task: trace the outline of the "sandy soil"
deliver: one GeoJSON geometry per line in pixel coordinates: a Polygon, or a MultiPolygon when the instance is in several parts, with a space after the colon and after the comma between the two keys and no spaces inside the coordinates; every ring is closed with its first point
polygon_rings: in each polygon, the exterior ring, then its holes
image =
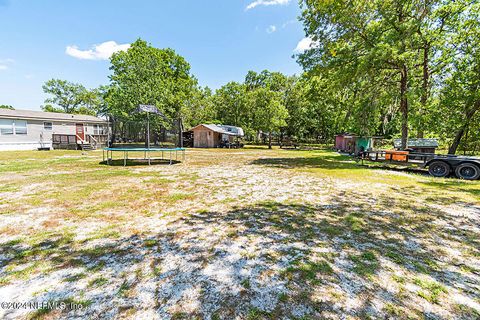
{"type": "Polygon", "coordinates": [[[0,190],[0,302],[64,302],[68,307],[63,310],[40,310],[0,308],[0,318],[13,319],[36,317],[52,319],[68,318],[113,319],[302,319],[476,319],[480,317],[480,207],[475,184],[450,188],[431,186],[432,178],[407,173],[357,168],[354,164],[336,165],[331,153],[295,153],[286,151],[250,150],[232,151],[203,150],[189,152],[187,162],[169,166],[106,167],[97,163],[102,154],[53,156],[70,162],[54,164],[48,158],[37,160],[48,162],[49,166],[18,171],[7,169],[11,159],[0,162],[7,166],[0,174],[5,187],[0,190]],[[83,192],[80,198],[69,195],[79,190],[81,184],[83,192]],[[312,157],[312,162],[304,163],[300,157],[312,157]]]}

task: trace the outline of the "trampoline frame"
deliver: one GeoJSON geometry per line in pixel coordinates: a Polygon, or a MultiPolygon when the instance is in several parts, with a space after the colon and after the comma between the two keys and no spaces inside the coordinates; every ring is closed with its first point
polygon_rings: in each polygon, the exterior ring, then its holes
{"type": "MultiPolygon", "coordinates": [[[[173,153],[175,153],[175,161],[178,161],[178,154],[180,151],[182,161],[185,161],[185,148],[107,148],[109,147],[103,149],[103,162],[107,162],[108,165],[111,165],[113,161],[113,152],[123,152],[123,156],[124,166],[126,166],[129,152],[143,152],[144,154],[143,160],[148,160],[148,165],[151,165],[151,160],[158,160],[156,159],[165,160],[169,160],[169,164],[172,165],[173,157],[173,153]],[[161,158],[151,158],[151,152],[161,152],[161,158]],[[169,153],[169,158],[164,158],[164,153],[169,153]]],[[[139,160],[139,158],[133,158],[130,160],[139,160]]]]}

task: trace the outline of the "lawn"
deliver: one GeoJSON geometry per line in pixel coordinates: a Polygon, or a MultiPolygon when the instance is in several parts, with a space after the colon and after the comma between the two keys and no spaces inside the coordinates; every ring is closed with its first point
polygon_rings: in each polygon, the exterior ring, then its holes
{"type": "Polygon", "coordinates": [[[104,166],[101,152],[60,151],[40,152],[0,152],[0,302],[65,302],[68,308],[62,310],[0,309],[0,318],[46,318],[222,319],[479,319],[480,312],[480,183],[448,179],[435,179],[423,174],[363,167],[330,151],[303,151],[255,148],[239,150],[188,150],[186,162],[173,165],[135,166],[104,166]]]}

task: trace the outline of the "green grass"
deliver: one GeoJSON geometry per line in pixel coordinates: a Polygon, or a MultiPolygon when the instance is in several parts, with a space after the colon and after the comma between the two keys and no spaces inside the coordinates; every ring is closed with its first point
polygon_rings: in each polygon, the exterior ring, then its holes
{"type": "Polygon", "coordinates": [[[256,307],[253,307],[249,309],[246,319],[249,320],[253,320],[266,319],[264,318],[270,319],[271,315],[269,312],[263,311],[256,307]]]}
{"type": "Polygon", "coordinates": [[[130,289],[130,286],[126,280],[125,280],[120,287],[117,293],[117,295],[121,297],[125,297],[127,293],[130,289]]]}
{"type": "Polygon", "coordinates": [[[438,304],[439,303],[439,299],[442,293],[447,293],[447,289],[444,286],[437,282],[420,278],[415,278],[414,283],[422,289],[416,293],[421,297],[430,302],[438,304]]]}
{"type": "Polygon", "coordinates": [[[284,303],[288,302],[289,298],[288,294],[284,292],[283,292],[279,294],[278,299],[279,301],[284,303]]]}
{"type": "Polygon", "coordinates": [[[106,263],[103,261],[97,261],[99,262],[94,262],[91,266],[87,268],[87,271],[94,273],[100,271],[105,268],[106,263]]]}
{"type": "Polygon", "coordinates": [[[245,289],[250,289],[251,287],[250,280],[248,279],[246,279],[242,281],[241,284],[245,289]]]}
{"type": "Polygon", "coordinates": [[[193,198],[193,196],[192,194],[176,192],[176,193],[169,194],[169,195],[165,197],[165,200],[170,203],[171,202],[175,202],[184,200],[188,200],[193,198]]]}
{"type": "Polygon", "coordinates": [[[401,276],[395,275],[393,275],[392,278],[394,281],[400,284],[405,284],[406,282],[406,278],[401,276]]]}
{"type": "Polygon", "coordinates": [[[80,273],[68,277],[64,279],[64,281],[69,282],[76,282],[87,277],[87,274],[85,273],[80,273]]]}
{"type": "Polygon", "coordinates": [[[400,253],[395,251],[390,250],[386,252],[385,255],[387,257],[392,261],[396,263],[396,264],[403,265],[407,262],[406,258],[400,253]]]}
{"type": "Polygon", "coordinates": [[[371,251],[366,251],[359,255],[351,255],[350,258],[354,264],[353,271],[361,276],[369,277],[375,274],[375,273],[379,268],[379,264],[378,259],[375,253],[371,251]]]}
{"type": "Polygon", "coordinates": [[[345,220],[350,229],[354,232],[362,232],[366,230],[366,226],[367,224],[363,218],[361,213],[357,212],[350,214],[346,216],[345,220]]]}
{"type": "Polygon", "coordinates": [[[384,307],[384,311],[390,316],[394,317],[398,317],[402,315],[403,314],[403,310],[399,307],[392,303],[386,303],[384,307]]]}
{"type": "Polygon", "coordinates": [[[9,283],[14,280],[28,280],[33,276],[40,273],[45,274],[49,273],[53,269],[52,261],[46,260],[38,260],[26,263],[17,262],[17,264],[12,263],[8,265],[5,271],[5,275],[2,279],[2,282],[9,283]]]}
{"type": "Polygon", "coordinates": [[[112,225],[102,228],[101,228],[89,234],[89,240],[101,239],[110,238],[119,238],[121,237],[121,233],[118,229],[118,225],[112,225]]]}
{"type": "Polygon", "coordinates": [[[158,244],[158,240],[152,239],[148,239],[144,241],[144,245],[149,248],[156,246],[158,244]]]}
{"type": "Polygon", "coordinates": [[[13,184],[3,184],[5,185],[0,185],[0,193],[11,192],[15,192],[20,190],[19,186],[17,186],[13,184]]]}
{"type": "Polygon", "coordinates": [[[474,320],[480,319],[480,311],[477,310],[471,307],[464,304],[455,304],[454,307],[454,311],[461,316],[466,319],[476,319],[474,320]]]}
{"type": "Polygon", "coordinates": [[[291,265],[282,271],[282,277],[292,280],[297,280],[303,282],[309,282],[315,284],[319,284],[319,276],[324,275],[333,275],[333,269],[327,261],[322,260],[314,262],[310,261],[303,262],[298,260],[291,262],[291,265]]]}
{"type": "Polygon", "coordinates": [[[89,280],[88,286],[93,287],[100,287],[107,283],[108,283],[108,279],[104,277],[99,277],[94,279],[90,281],[89,280]]]}

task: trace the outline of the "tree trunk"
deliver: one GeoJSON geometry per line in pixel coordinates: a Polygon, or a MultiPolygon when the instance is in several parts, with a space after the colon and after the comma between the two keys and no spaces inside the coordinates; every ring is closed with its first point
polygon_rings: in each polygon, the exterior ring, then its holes
{"type": "Polygon", "coordinates": [[[468,127],[465,133],[465,143],[463,145],[463,155],[465,156],[467,152],[468,141],[469,135],[468,137],[469,132],[468,127]]]}
{"type": "Polygon", "coordinates": [[[145,129],[144,134],[145,143],[144,144],[145,148],[149,148],[149,142],[148,131],[149,130],[145,129]]]}
{"type": "Polygon", "coordinates": [[[109,120],[111,127],[107,129],[110,134],[109,140],[107,143],[107,147],[113,147],[113,146],[115,139],[115,133],[116,133],[115,129],[116,125],[115,120],[113,116],[109,116],[109,120]]]}
{"type": "MultiPolygon", "coordinates": [[[[358,89],[355,87],[353,95],[353,100],[352,98],[353,103],[349,106],[348,107],[347,111],[343,120],[341,130],[345,130],[345,129],[347,126],[348,121],[351,115],[351,106],[357,99],[357,97],[358,89]]],[[[341,132],[336,132],[339,133],[341,132]]]]}
{"type": "Polygon", "coordinates": [[[181,117],[179,117],[178,122],[178,131],[179,129],[178,136],[178,147],[183,148],[183,122],[181,117]]]}
{"type": "Polygon", "coordinates": [[[429,88],[430,74],[428,62],[429,52],[430,48],[430,44],[426,43],[423,49],[423,64],[422,93],[420,101],[420,105],[419,116],[420,121],[417,136],[419,138],[424,138],[424,133],[425,127],[424,118],[427,106],[427,103],[429,95],[429,88]]]}
{"type": "Polygon", "coordinates": [[[480,110],[480,100],[479,100],[477,101],[476,101],[473,107],[467,112],[465,122],[463,126],[458,130],[452,143],[449,148],[448,153],[451,154],[455,154],[460,143],[463,137],[465,132],[468,128],[469,124],[470,121],[478,110],[480,110]]]}
{"type": "Polygon", "coordinates": [[[268,148],[271,149],[272,149],[272,135],[270,131],[269,133],[269,137],[268,148]]]}
{"type": "Polygon", "coordinates": [[[161,130],[162,134],[162,142],[166,142],[166,136],[167,132],[165,127],[162,126],[162,132],[161,130]]]}
{"type": "Polygon", "coordinates": [[[463,136],[465,131],[465,126],[462,127],[462,128],[458,130],[452,143],[450,147],[449,146],[448,154],[455,154],[463,136]]]}
{"type": "Polygon", "coordinates": [[[401,70],[400,93],[400,109],[402,116],[401,126],[402,125],[401,131],[402,133],[401,142],[401,149],[404,150],[407,148],[408,134],[408,99],[407,95],[408,85],[408,73],[407,66],[404,64],[401,70]]]}
{"type": "Polygon", "coordinates": [[[125,138],[125,134],[126,126],[124,122],[121,123],[120,134],[120,140],[122,143],[124,136],[125,138]]]}

